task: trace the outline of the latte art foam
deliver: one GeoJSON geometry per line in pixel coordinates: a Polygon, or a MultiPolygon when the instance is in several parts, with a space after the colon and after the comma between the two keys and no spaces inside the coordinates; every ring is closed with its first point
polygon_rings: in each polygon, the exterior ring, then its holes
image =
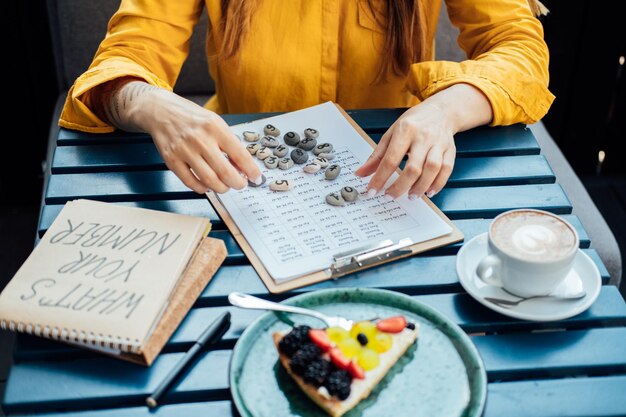
{"type": "Polygon", "coordinates": [[[577,246],[576,235],[568,225],[557,217],[544,213],[532,211],[517,211],[497,218],[491,228],[492,237],[497,246],[506,253],[519,258],[533,260],[552,260],[561,258],[567,255],[577,246]]]}

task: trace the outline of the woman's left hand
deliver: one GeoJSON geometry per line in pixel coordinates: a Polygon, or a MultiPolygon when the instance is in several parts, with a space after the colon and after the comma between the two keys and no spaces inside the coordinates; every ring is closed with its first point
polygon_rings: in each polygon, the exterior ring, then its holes
{"type": "Polygon", "coordinates": [[[434,94],[421,103],[407,110],[387,131],[370,157],[354,174],[364,177],[374,174],[368,185],[368,196],[372,196],[382,191],[391,175],[399,166],[406,154],[408,159],[399,177],[385,190],[385,194],[395,199],[407,193],[412,200],[419,198],[425,193],[429,197],[434,196],[444,187],[450,176],[454,165],[456,154],[454,135],[458,132],[489,123],[494,116],[489,100],[480,90],[470,84],[461,83],[453,85],[434,94]]]}
{"type": "Polygon", "coordinates": [[[395,199],[408,192],[410,199],[415,199],[426,193],[428,197],[432,197],[444,187],[453,169],[456,153],[453,127],[439,107],[426,101],[409,109],[389,128],[368,160],[354,174],[364,177],[375,173],[368,185],[368,196],[372,196],[382,191],[389,178],[399,166],[406,154],[408,159],[399,177],[385,190],[385,194],[395,199]]]}

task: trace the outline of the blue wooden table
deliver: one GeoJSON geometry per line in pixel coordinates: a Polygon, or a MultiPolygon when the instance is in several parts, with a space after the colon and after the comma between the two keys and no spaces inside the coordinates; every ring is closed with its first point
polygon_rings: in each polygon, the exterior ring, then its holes
{"type": "MultiPolygon", "coordinates": [[[[460,243],[349,276],[280,295],[270,295],[240,249],[206,199],[188,190],[166,167],[147,135],[122,133],[90,135],[60,129],[50,162],[39,224],[40,237],[68,199],[86,198],[212,218],[212,235],[225,241],[229,256],[153,365],[146,368],[38,338],[19,335],[13,352],[15,364],[11,368],[2,405],[8,415],[67,416],[237,416],[230,399],[227,374],[230,353],[240,334],[261,312],[230,308],[226,298],[229,291],[236,290],[278,300],[303,291],[343,286],[379,287],[406,293],[444,313],[470,334],[484,361],[489,380],[486,416],[626,416],[626,304],[615,286],[604,285],[597,301],[589,310],[573,318],[557,322],[543,323],[517,321],[488,310],[462,291],[455,270],[455,256],[460,243]],[[148,411],[143,401],[212,318],[226,310],[232,312],[233,324],[221,342],[202,354],[196,365],[185,374],[156,411],[148,411]]],[[[468,239],[487,230],[490,218],[507,209],[526,207],[544,209],[564,216],[579,230],[580,246],[597,263],[605,285],[610,278],[580,221],[570,214],[573,208],[530,131],[521,125],[501,128],[481,128],[457,135],[458,160],[447,187],[432,200],[456,223],[468,239]]],[[[376,141],[401,113],[402,109],[350,111],[351,116],[376,141]]],[[[227,122],[233,124],[269,115],[226,115],[227,122]]]]}

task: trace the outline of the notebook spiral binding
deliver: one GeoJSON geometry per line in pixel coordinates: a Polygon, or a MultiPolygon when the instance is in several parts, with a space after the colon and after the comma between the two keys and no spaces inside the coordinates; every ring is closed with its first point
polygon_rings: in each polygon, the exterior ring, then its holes
{"type": "Polygon", "coordinates": [[[73,329],[69,330],[65,328],[51,327],[47,325],[44,326],[10,320],[0,319],[0,328],[3,330],[9,330],[15,332],[25,333],[50,339],[77,343],[85,345],[99,346],[104,348],[115,349],[129,353],[140,353],[140,342],[137,338],[133,341],[110,335],[96,334],[92,332],[78,331],[73,329]]]}

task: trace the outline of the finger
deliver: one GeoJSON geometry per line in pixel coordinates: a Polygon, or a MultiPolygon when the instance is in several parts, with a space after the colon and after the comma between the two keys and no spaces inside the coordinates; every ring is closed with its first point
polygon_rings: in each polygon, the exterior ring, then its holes
{"type": "Polygon", "coordinates": [[[365,163],[354,172],[356,176],[365,177],[370,175],[375,172],[381,161],[386,151],[391,138],[393,134],[393,126],[387,130],[370,156],[365,163]]]}
{"type": "Polygon", "coordinates": [[[242,189],[246,187],[247,183],[246,179],[242,177],[238,171],[229,161],[218,147],[213,145],[202,151],[202,156],[217,176],[222,183],[231,188],[242,189]]]}
{"type": "Polygon", "coordinates": [[[171,171],[189,188],[199,194],[202,194],[206,193],[209,187],[202,183],[191,171],[189,166],[181,160],[177,160],[166,164],[171,171]]]}
{"type": "Polygon", "coordinates": [[[385,194],[395,199],[407,192],[419,179],[422,176],[424,168],[424,163],[428,150],[422,143],[412,146],[409,152],[408,160],[398,178],[386,191],[385,194]]]}
{"type": "Polygon", "coordinates": [[[261,171],[250,154],[233,135],[228,135],[220,144],[221,149],[229,156],[231,162],[237,169],[245,174],[247,178],[253,181],[261,177],[261,171]]]}
{"type": "Polygon", "coordinates": [[[445,150],[439,147],[432,147],[428,153],[424,162],[422,175],[409,191],[409,198],[414,199],[418,198],[431,188],[434,180],[440,173],[443,161],[443,155],[445,150]]]}
{"type": "Polygon", "coordinates": [[[441,191],[447,182],[453,170],[455,159],[455,149],[449,149],[444,153],[441,168],[439,173],[429,188],[426,189],[427,196],[431,198],[435,195],[441,191]]]}
{"type": "Polygon", "coordinates": [[[410,142],[406,136],[401,136],[396,134],[392,139],[373,176],[368,185],[368,195],[374,195],[383,189],[389,178],[398,167],[408,150],[410,142]]]}
{"type": "Polygon", "coordinates": [[[214,191],[218,193],[225,193],[231,188],[223,182],[221,180],[213,169],[207,163],[201,156],[195,156],[189,163],[192,171],[202,184],[214,191]]]}

